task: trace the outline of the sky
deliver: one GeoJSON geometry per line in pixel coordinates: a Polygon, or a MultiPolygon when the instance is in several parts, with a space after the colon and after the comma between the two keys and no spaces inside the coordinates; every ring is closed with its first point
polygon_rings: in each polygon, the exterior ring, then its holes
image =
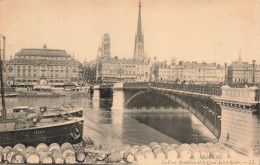
{"type": "MultiPolygon", "coordinates": [[[[142,0],[142,26],[144,34],[144,41],[145,53],[153,59],[156,56],[159,61],[169,60],[173,57],[179,61],[216,62],[220,64],[229,63],[237,60],[240,51],[243,61],[252,62],[253,58],[260,65],[260,0],[142,0]]],[[[109,33],[111,41],[111,53],[112,57],[117,56],[120,58],[133,58],[134,54],[134,40],[137,29],[138,9],[138,0],[0,0],[0,34],[6,35],[6,55],[8,59],[23,48],[41,48],[45,43],[49,49],[62,49],[73,55],[82,62],[86,59],[86,61],[94,60],[97,55],[98,48],[100,44],[104,33],[109,33]]]]}

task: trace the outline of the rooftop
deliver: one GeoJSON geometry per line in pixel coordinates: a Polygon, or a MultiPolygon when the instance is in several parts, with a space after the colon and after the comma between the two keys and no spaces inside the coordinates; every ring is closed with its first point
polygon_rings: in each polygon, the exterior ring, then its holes
{"type": "Polygon", "coordinates": [[[38,49],[30,48],[23,49],[14,55],[21,56],[43,56],[47,57],[45,56],[58,57],[71,57],[65,50],[53,49],[47,49],[46,45],[44,45],[42,49],[38,49]]]}

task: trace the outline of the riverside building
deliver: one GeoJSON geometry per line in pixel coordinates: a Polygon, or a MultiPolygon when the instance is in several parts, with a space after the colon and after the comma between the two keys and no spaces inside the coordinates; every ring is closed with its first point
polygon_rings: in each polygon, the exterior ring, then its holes
{"type": "Polygon", "coordinates": [[[217,83],[224,82],[225,78],[225,68],[215,63],[208,63],[186,62],[180,61],[178,65],[172,62],[169,66],[166,61],[162,62],[157,62],[153,64],[153,68],[154,80],[157,81],[178,82],[182,82],[203,83],[217,83]]]}
{"type": "Polygon", "coordinates": [[[255,81],[254,83],[260,83],[260,65],[256,65],[254,60],[251,64],[247,62],[242,62],[242,60],[241,55],[238,60],[231,63],[227,68],[227,79],[228,83],[253,83],[253,76],[255,81]]]}
{"type": "Polygon", "coordinates": [[[64,50],[54,49],[48,49],[45,44],[42,49],[23,49],[15,54],[14,58],[9,60],[6,65],[7,79],[7,83],[10,85],[23,85],[46,84],[62,84],[65,82],[79,82],[81,79],[81,73],[82,71],[80,62],[76,60],[64,50]]]}

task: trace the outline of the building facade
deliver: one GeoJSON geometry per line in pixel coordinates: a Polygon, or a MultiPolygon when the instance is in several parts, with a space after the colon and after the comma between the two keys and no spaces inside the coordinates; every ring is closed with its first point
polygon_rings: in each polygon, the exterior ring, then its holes
{"type": "Polygon", "coordinates": [[[52,49],[47,49],[45,44],[42,49],[23,49],[17,53],[16,53],[14,58],[9,60],[6,64],[7,74],[7,82],[9,85],[30,84],[36,84],[40,83],[49,84],[69,82],[79,82],[82,78],[82,68],[80,62],[76,60],[64,50],[52,49]]]}
{"type": "Polygon", "coordinates": [[[154,80],[157,81],[178,82],[182,82],[203,83],[217,83],[224,82],[225,78],[225,68],[215,63],[204,63],[190,62],[186,62],[180,61],[178,65],[175,64],[175,61],[169,65],[168,66],[166,61],[162,62],[157,62],[153,64],[154,76],[154,80]]]}
{"type": "MultiPolygon", "coordinates": [[[[252,62],[251,64],[247,62],[242,62],[241,58],[240,60],[233,62],[227,67],[227,82],[230,83],[252,83],[253,81],[253,66],[252,62]]],[[[260,65],[255,65],[255,83],[260,83],[260,65]]]]}
{"type": "Polygon", "coordinates": [[[86,63],[88,62],[83,62],[83,78],[86,83],[91,84],[96,84],[96,65],[95,61],[89,61],[91,62],[86,63]]]}
{"type": "Polygon", "coordinates": [[[146,63],[142,61],[133,60],[129,59],[118,59],[118,57],[114,57],[116,58],[110,58],[101,60],[98,62],[97,71],[98,75],[97,76],[97,82],[100,83],[106,83],[125,82],[147,81],[149,81],[150,70],[150,66],[149,63],[146,63]]]}

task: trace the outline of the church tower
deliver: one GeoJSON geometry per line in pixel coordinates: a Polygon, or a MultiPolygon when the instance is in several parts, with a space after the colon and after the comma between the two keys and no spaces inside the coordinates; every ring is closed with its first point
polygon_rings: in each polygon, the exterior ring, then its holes
{"type": "Polygon", "coordinates": [[[105,33],[102,40],[102,44],[99,49],[98,52],[98,58],[109,58],[111,57],[111,53],[110,48],[111,48],[110,43],[110,38],[108,33],[105,33]]]}
{"type": "Polygon", "coordinates": [[[137,33],[135,36],[135,42],[134,57],[135,60],[145,60],[144,49],[144,37],[142,33],[141,15],[141,4],[140,0],[139,1],[139,13],[138,18],[137,33]]]}

